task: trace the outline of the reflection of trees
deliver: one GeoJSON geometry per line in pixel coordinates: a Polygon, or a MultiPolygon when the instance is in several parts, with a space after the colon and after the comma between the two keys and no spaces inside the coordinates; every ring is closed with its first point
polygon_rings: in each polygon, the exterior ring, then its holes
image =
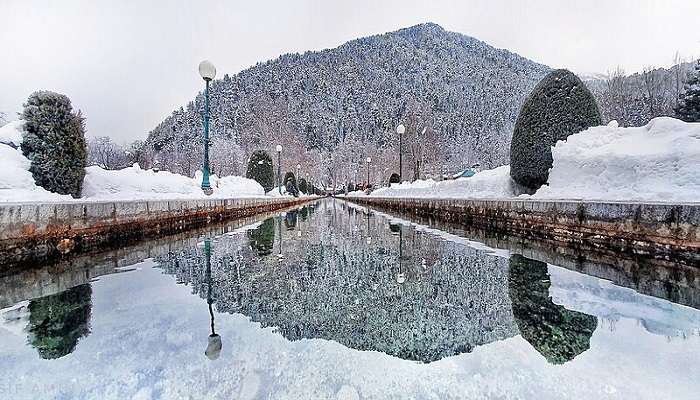
{"type": "Polygon", "coordinates": [[[299,214],[301,218],[301,221],[306,221],[308,217],[309,213],[309,207],[307,206],[305,206],[300,209],[299,214]]]}
{"type": "MultiPolygon", "coordinates": [[[[333,214],[331,200],[319,204],[322,212],[310,215],[302,239],[286,229],[281,235],[284,257],[276,260],[257,256],[244,245],[247,235],[218,237],[212,255],[213,296],[218,311],[244,314],[265,327],[275,327],[287,339],[320,338],[332,340],[355,349],[380,351],[402,358],[427,362],[469,351],[475,346],[515,335],[518,330],[513,320],[507,290],[507,259],[484,255],[468,247],[414,232],[412,228],[403,226],[403,260],[399,262],[399,235],[392,234],[387,224],[371,216],[372,244],[368,249],[365,241],[366,215],[341,212],[333,214]],[[400,284],[396,279],[400,270],[406,277],[400,284]],[[329,225],[327,220],[335,218],[335,223],[329,225]]],[[[180,282],[191,282],[194,289],[202,298],[206,296],[205,286],[196,284],[205,280],[204,271],[196,265],[203,255],[197,250],[162,257],[157,260],[166,272],[177,275],[180,282]]],[[[286,219],[270,220],[277,224],[288,224],[286,219]]]]}
{"type": "Polygon", "coordinates": [[[297,216],[298,212],[296,210],[294,211],[290,211],[286,213],[285,220],[285,225],[287,230],[292,230],[296,227],[297,223],[297,216]]]}
{"type": "Polygon", "coordinates": [[[89,325],[91,314],[91,296],[92,292],[90,284],[84,284],[72,288],[58,294],[48,296],[30,301],[29,306],[30,313],[28,330],[30,344],[36,348],[41,358],[46,359],[56,359],[71,353],[75,348],[79,339],[90,334],[89,325]]]}
{"type": "Polygon", "coordinates": [[[552,364],[564,364],[590,348],[590,339],[597,325],[597,318],[589,315],[574,311],[568,310],[562,306],[554,304],[549,296],[550,281],[546,263],[529,259],[519,255],[513,255],[510,259],[510,266],[508,282],[514,317],[523,338],[527,341],[552,364]]]}
{"type": "Polygon", "coordinates": [[[248,238],[251,246],[259,256],[271,255],[275,236],[274,223],[272,219],[266,219],[259,227],[247,231],[248,238]]]}

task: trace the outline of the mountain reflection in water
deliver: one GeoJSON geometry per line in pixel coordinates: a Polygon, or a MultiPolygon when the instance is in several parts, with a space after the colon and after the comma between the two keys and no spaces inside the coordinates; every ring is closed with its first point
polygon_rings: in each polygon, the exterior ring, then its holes
{"type": "Polygon", "coordinates": [[[155,260],[165,272],[176,276],[178,281],[190,285],[194,293],[213,302],[217,311],[244,314],[265,327],[274,327],[287,339],[321,338],[337,342],[354,349],[378,351],[408,360],[428,362],[471,351],[474,347],[520,334],[553,365],[567,362],[588,349],[591,336],[597,325],[597,318],[553,303],[549,295],[549,278],[546,264],[515,255],[508,259],[421,232],[410,226],[392,223],[365,210],[334,201],[326,201],[266,220],[244,234],[225,235],[214,238],[204,246],[186,249],[159,257],[155,260]],[[209,286],[206,264],[211,257],[211,282],[209,286]]]}

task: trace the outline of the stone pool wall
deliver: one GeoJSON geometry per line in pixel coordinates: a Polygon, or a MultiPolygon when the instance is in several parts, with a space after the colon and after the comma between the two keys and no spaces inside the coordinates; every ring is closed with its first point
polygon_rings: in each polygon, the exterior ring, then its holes
{"type": "Polygon", "coordinates": [[[9,266],[25,263],[40,263],[67,254],[73,254],[106,247],[116,247],[130,241],[175,233],[207,225],[212,222],[244,217],[294,206],[316,199],[316,197],[296,198],[195,199],[191,200],[92,202],[44,203],[21,204],[17,203],[0,204],[0,271],[9,266]]]}
{"type": "Polygon", "coordinates": [[[662,257],[674,257],[696,266],[700,265],[700,204],[688,204],[564,201],[552,200],[523,200],[517,199],[495,200],[445,199],[371,197],[346,197],[345,199],[354,203],[467,225],[489,230],[513,234],[535,240],[544,239],[558,242],[568,245],[584,245],[590,248],[620,251],[662,257]]]}

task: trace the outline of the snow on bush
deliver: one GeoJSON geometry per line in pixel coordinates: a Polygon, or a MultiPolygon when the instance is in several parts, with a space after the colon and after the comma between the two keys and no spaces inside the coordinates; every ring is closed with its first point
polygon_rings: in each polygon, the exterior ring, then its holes
{"type": "Polygon", "coordinates": [[[549,185],[538,190],[533,197],[538,198],[651,201],[682,202],[700,202],[700,123],[686,123],[670,117],[660,117],[652,120],[644,127],[621,128],[614,122],[606,126],[591,128],[557,143],[553,150],[553,167],[549,175],[549,185]]]}
{"type": "MultiPolygon", "coordinates": [[[[531,198],[621,201],[700,202],[700,123],[687,123],[668,117],[654,118],[644,127],[622,128],[612,121],[608,126],[593,127],[559,142],[552,148],[553,166],[549,174],[549,182],[535,193],[531,198]]],[[[390,187],[379,189],[372,193],[373,196],[398,197],[461,198],[515,198],[515,185],[509,177],[509,166],[502,166],[494,169],[482,171],[472,177],[440,182],[428,181],[417,181],[412,183],[394,184],[390,187]]],[[[519,198],[530,198],[524,195],[519,198]]]]}

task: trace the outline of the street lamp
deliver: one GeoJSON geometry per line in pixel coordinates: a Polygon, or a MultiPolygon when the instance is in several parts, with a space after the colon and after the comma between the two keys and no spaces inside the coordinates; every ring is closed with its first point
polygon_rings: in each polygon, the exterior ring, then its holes
{"type": "Polygon", "coordinates": [[[405,127],[403,124],[399,124],[396,129],[397,132],[399,136],[399,183],[403,182],[402,181],[402,138],[405,131],[405,127]]]}
{"type": "Polygon", "coordinates": [[[282,146],[278,144],[276,147],[276,150],[278,154],[278,164],[277,179],[279,194],[282,195],[281,184],[281,156],[282,146]]]}
{"type": "Polygon", "coordinates": [[[299,187],[300,174],[301,165],[299,164],[297,164],[296,168],[297,172],[296,176],[297,184],[297,191],[299,187]]]}
{"type": "Polygon", "coordinates": [[[366,161],[367,165],[367,186],[369,189],[370,179],[370,169],[371,157],[367,157],[366,161]]]}
{"type": "Polygon", "coordinates": [[[214,79],[216,75],[216,68],[210,61],[204,60],[199,65],[199,72],[201,76],[205,81],[205,100],[204,123],[204,150],[203,173],[201,188],[206,195],[210,195],[214,192],[211,188],[209,180],[209,147],[209,87],[210,81],[214,79]]]}

